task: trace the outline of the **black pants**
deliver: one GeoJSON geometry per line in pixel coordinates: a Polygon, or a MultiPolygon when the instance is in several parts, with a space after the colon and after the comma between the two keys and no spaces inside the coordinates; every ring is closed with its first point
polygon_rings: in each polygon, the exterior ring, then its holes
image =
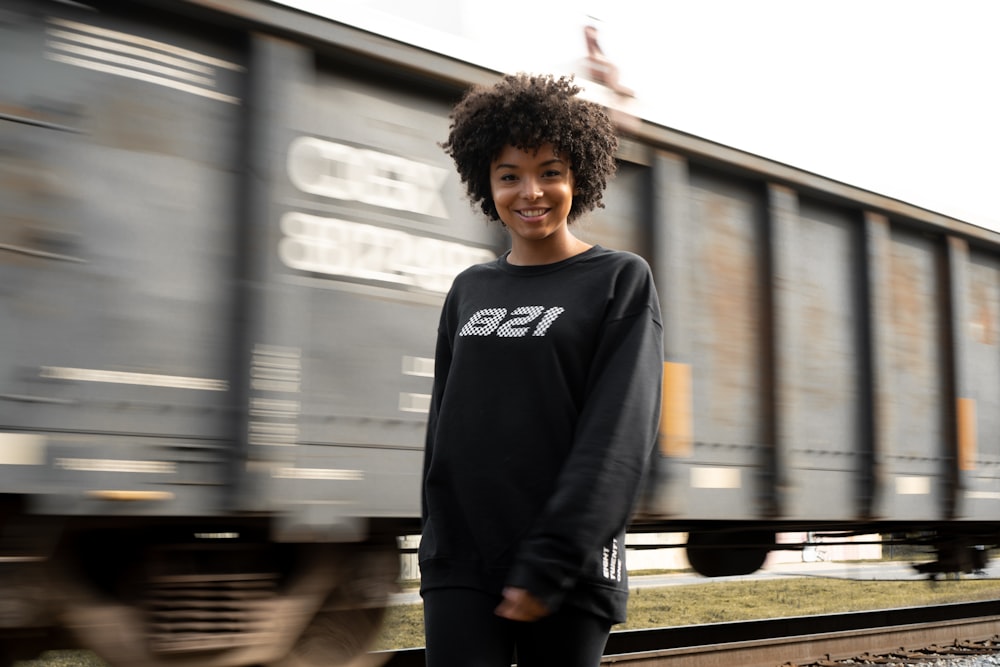
{"type": "Polygon", "coordinates": [[[511,621],[495,615],[494,610],[500,602],[500,597],[470,589],[450,588],[424,592],[424,611],[427,667],[510,667],[515,658],[518,667],[598,667],[611,627],[610,621],[584,611],[568,607],[533,623],[511,621]]]}

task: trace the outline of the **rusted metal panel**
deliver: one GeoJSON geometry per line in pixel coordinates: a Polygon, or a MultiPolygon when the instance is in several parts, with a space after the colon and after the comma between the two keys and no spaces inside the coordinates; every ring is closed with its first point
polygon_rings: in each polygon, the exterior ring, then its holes
{"type": "Polygon", "coordinates": [[[774,238],[775,364],[778,387],[776,408],[781,462],[789,496],[785,517],[840,518],[857,516],[858,473],[865,461],[870,444],[864,425],[867,406],[860,401],[865,381],[865,358],[861,343],[863,259],[859,256],[862,221],[846,211],[808,201],[801,202],[782,189],[772,196],[772,231],[774,238]]]}
{"type": "Polygon", "coordinates": [[[649,218],[648,206],[649,174],[648,170],[632,163],[622,162],[615,177],[611,180],[604,200],[605,208],[595,210],[574,223],[574,233],[590,243],[598,243],[606,247],[630,251],[644,257],[647,261],[651,261],[650,227],[646,222],[649,218]]]}
{"type": "Polygon", "coordinates": [[[857,515],[859,511],[859,473],[867,460],[870,443],[865,427],[869,407],[864,398],[866,384],[862,287],[864,263],[860,255],[862,227],[858,216],[842,209],[805,200],[787,214],[775,217],[776,252],[776,331],[780,333],[776,342],[775,361],[780,383],[778,399],[780,458],[784,462],[789,496],[786,515],[790,518],[819,517],[830,519],[857,515]]]}
{"type": "Polygon", "coordinates": [[[946,338],[946,300],[942,237],[924,236],[894,224],[890,232],[888,279],[889,314],[885,325],[888,331],[888,347],[878,352],[885,355],[889,370],[885,389],[891,403],[887,438],[881,445],[886,469],[885,514],[896,519],[947,519],[948,471],[953,463],[950,421],[953,406],[948,378],[948,350],[946,338]]]}
{"type": "MultiPolygon", "coordinates": [[[[233,164],[237,154],[240,105],[167,84],[168,74],[146,81],[115,49],[143,52],[156,63],[155,45],[175,39],[167,29],[63,5],[46,5],[47,12],[24,3],[10,7],[6,33],[16,36],[19,57],[0,58],[4,85],[0,94],[5,108],[21,110],[0,124],[0,184],[5,205],[0,254],[6,334],[0,392],[23,399],[0,401],[0,423],[16,428],[55,428],[103,432],[221,436],[219,415],[225,408],[227,348],[220,318],[227,314],[226,277],[233,261],[229,243],[235,220],[233,164]]],[[[232,65],[232,70],[218,66],[217,92],[238,88],[240,54],[228,48],[222,35],[211,41],[199,41],[198,29],[182,33],[190,64],[200,57],[232,65]]],[[[163,58],[158,67],[180,74],[184,66],[163,58]]]]}
{"type": "Polygon", "coordinates": [[[762,192],[749,184],[704,171],[691,173],[684,158],[663,152],[654,157],[651,174],[653,265],[664,313],[664,340],[669,398],[661,440],[662,454],[653,473],[656,483],[653,508],[663,515],[697,519],[753,519],[769,514],[770,468],[766,451],[770,450],[768,372],[764,288],[765,236],[762,192]]]}
{"type": "Polygon", "coordinates": [[[688,326],[701,334],[691,342],[693,361],[699,370],[695,379],[696,410],[700,441],[727,448],[733,445],[759,444],[766,439],[759,419],[766,409],[760,390],[766,372],[760,352],[764,348],[761,254],[763,242],[760,194],[749,185],[717,179],[714,174],[692,173],[688,226],[691,254],[686,258],[690,279],[688,326]]]}
{"type": "Polygon", "coordinates": [[[960,497],[960,514],[962,518],[991,520],[1000,514],[1000,257],[972,248],[966,256],[968,262],[965,301],[965,317],[957,323],[957,334],[964,339],[965,374],[961,399],[965,402],[965,413],[959,412],[960,434],[973,441],[964,447],[968,457],[960,497]]]}
{"type": "Polygon", "coordinates": [[[26,470],[4,454],[0,485],[6,493],[19,490],[23,479],[34,482],[31,492],[49,494],[38,511],[99,514],[116,498],[157,498],[146,513],[207,512],[217,505],[226,456],[214,442],[229,435],[229,293],[237,206],[235,168],[239,145],[242,54],[221,30],[208,33],[205,26],[178,26],[115,12],[95,12],[71,3],[5,3],[0,64],[0,201],[0,430],[23,451],[27,433],[42,457],[26,470]],[[171,484],[184,491],[155,494],[152,490],[171,484]]]}
{"type": "Polygon", "coordinates": [[[671,462],[679,470],[673,478],[681,487],[687,516],[698,518],[756,518],[768,513],[766,470],[761,453],[769,448],[770,435],[766,419],[769,409],[766,346],[766,306],[763,296],[763,248],[765,241],[762,192],[751,184],[720,177],[716,174],[691,170],[687,206],[689,216],[682,234],[687,251],[676,270],[685,273],[686,294],[683,311],[672,313],[690,330],[689,351],[692,370],[693,456],[671,462]]]}

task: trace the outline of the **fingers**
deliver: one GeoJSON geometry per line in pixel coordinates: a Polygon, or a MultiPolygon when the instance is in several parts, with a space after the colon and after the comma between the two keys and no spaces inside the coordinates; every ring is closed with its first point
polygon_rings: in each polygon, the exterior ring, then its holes
{"type": "Polygon", "coordinates": [[[549,614],[548,608],[527,590],[513,587],[508,587],[503,590],[503,599],[494,611],[497,615],[510,620],[527,622],[535,621],[549,614]]]}

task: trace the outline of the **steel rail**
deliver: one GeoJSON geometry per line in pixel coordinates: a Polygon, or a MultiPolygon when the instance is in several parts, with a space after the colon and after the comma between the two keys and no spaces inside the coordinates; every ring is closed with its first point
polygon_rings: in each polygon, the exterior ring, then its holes
{"type": "MultiPolygon", "coordinates": [[[[865,654],[881,654],[922,649],[935,645],[947,645],[968,641],[981,641],[1000,636],[1000,601],[988,601],[834,614],[613,632],[608,642],[602,665],[713,667],[738,664],[742,667],[777,667],[783,665],[806,665],[822,660],[841,660],[865,654]]],[[[425,667],[424,650],[420,648],[397,651],[384,663],[387,667],[425,667]]]]}

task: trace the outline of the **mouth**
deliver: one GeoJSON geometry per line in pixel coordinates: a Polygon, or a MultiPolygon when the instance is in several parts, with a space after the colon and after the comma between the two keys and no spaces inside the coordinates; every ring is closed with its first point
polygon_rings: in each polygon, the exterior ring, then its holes
{"type": "Polygon", "coordinates": [[[550,210],[546,208],[534,208],[532,209],[526,209],[518,210],[516,214],[525,219],[536,219],[542,217],[550,210]]]}

